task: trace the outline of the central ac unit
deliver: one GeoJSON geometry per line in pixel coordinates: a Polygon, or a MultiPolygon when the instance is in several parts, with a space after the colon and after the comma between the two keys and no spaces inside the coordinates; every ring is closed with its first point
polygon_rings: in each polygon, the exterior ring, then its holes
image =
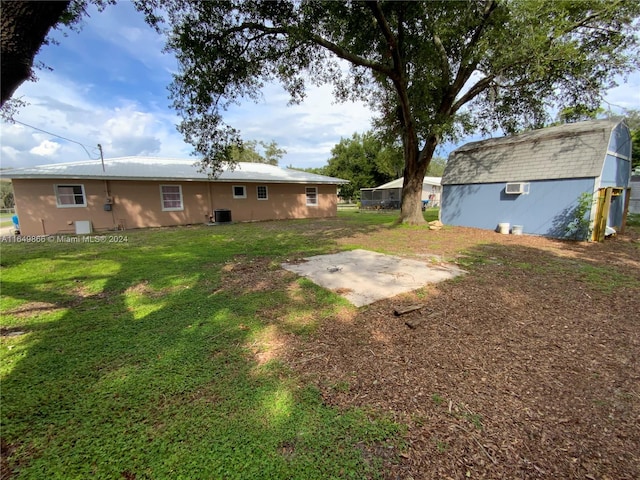
{"type": "Polygon", "coordinates": [[[507,183],[505,189],[505,194],[529,194],[529,190],[530,184],[523,182],[515,182],[511,183],[507,183]]]}

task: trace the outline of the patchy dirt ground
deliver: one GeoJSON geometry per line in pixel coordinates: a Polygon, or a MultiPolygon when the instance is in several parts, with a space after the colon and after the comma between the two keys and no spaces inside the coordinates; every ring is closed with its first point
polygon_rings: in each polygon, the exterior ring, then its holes
{"type": "Polygon", "coordinates": [[[543,478],[584,479],[640,479],[640,240],[637,232],[598,244],[564,242],[529,236],[508,236],[472,229],[448,228],[425,234],[401,228],[339,239],[341,244],[378,249],[393,245],[399,254],[411,257],[436,254],[459,263],[470,275],[359,309],[359,314],[324,320],[316,334],[306,339],[290,339],[279,354],[297,371],[319,387],[327,404],[343,407],[359,406],[385,412],[408,425],[405,451],[384,453],[389,479],[543,478]],[[421,304],[421,309],[396,317],[394,309],[421,304]]]}

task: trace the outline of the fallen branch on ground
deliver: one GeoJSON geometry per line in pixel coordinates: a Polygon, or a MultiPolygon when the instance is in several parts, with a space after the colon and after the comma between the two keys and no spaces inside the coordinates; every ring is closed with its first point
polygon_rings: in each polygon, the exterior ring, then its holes
{"type": "Polygon", "coordinates": [[[394,311],[394,315],[396,316],[400,316],[420,309],[424,307],[426,305],[422,304],[417,304],[419,305],[413,305],[403,308],[395,308],[394,311]]]}

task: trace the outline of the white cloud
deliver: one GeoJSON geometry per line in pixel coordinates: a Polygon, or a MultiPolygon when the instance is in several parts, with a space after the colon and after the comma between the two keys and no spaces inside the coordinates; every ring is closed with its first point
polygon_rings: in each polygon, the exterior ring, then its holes
{"type": "Polygon", "coordinates": [[[154,133],[154,126],[155,120],[152,114],[135,110],[135,106],[131,105],[124,108],[116,108],[111,117],[105,121],[101,129],[101,136],[105,139],[103,146],[106,156],[111,157],[130,155],[155,155],[160,151],[161,141],[154,133]]]}
{"type": "Polygon", "coordinates": [[[16,115],[16,120],[54,134],[50,135],[20,124],[2,124],[0,140],[3,167],[17,168],[42,164],[85,160],[89,158],[99,159],[97,144],[102,144],[105,157],[145,155],[188,157],[191,148],[183,142],[175,127],[176,116],[171,112],[139,104],[134,99],[120,98],[105,99],[95,95],[92,89],[85,84],[75,82],[60,76],[55,72],[43,72],[38,83],[24,83],[17,93],[30,104],[16,115]]]}
{"type": "Polygon", "coordinates": [[[305,100],[302,104],[287,106],[289,96],[280,86],[272,85],[265,88],[263,94],[264,100],[257,104],[247,101],[231,109],[225,117],[227,123],[240,130],[244,139],[267,141],[274,140],[288,152],[281,161],[282,165],[292,165],[298,167],[317,167],[325,165],[330,156],[330,151],[342,137],[349,137],[355,132],[363,132],[371,128],[372,113],[366,105],[354,102],[338,103],[334,101],[330,86],[310,87],[305,100]]]}
{"type": "Polygon", "coordinates": [[[44,140],[37,146],[30,149],[29,152],[33,154],[45,157],[53,156],[60,148],[60,146],[58,143],[48,140],[44,140]]]}

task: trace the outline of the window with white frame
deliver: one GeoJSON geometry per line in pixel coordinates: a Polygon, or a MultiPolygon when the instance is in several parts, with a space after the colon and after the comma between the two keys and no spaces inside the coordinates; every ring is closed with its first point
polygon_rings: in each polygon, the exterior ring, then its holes
{"type": "Polygon", "coordinates": [[[87,205],[84,187],[81,183],[76,185],[54,185],[57,206],[58,208],[81,207],[86,207],[87,205]]]}
{"type": "Polygon", "coordinates": [[[184,209],[183,204],[183,199],[182,194],[181,185],[160,185],[162,211],[180,211],[184,209]]]}
{"type": "Polygon", "coordinates": [[[309,206],[317,206],[318,204],[318,198],[317,187],[306,187],[306,205],[309,206]]]}
{"type": "Polygon", "coordinates": [[[267,200],[268,198],[268,191],[267,186],[264,186],[260,185],[258,186],[257,187],[257,199],[260,200],[267,200]]]}
{"type": "Polygon", "coordinates": [[[242,199],[246,198],[246,187],[243,185],[235,185],[232,187],[233,193],[233,198],[236,199],[242,199]]]}

